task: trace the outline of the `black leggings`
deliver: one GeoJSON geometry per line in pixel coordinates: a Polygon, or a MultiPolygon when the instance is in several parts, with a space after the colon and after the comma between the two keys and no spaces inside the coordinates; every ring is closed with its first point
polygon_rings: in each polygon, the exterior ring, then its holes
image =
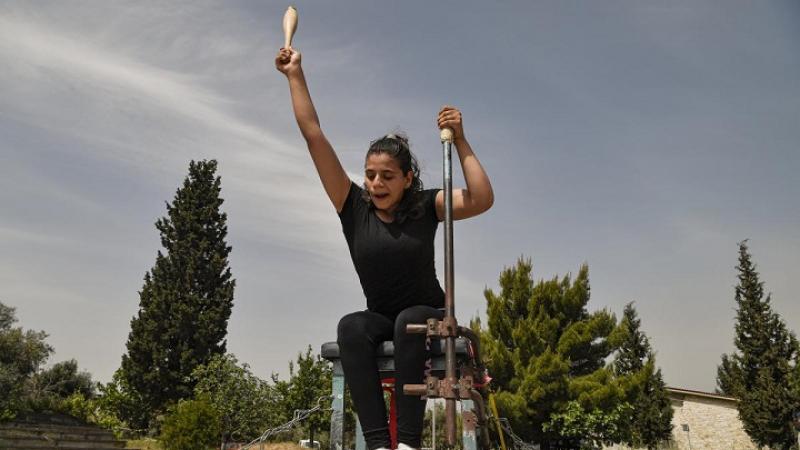
{"type": "Polygon", "coordinates": [[[404,384],[418,384],[423,382],[426,361],[428,357],[425,334],[406,334],[406,324],[424,324],[428,318],[443,319],[444,311],[425,305],[416,305],[404,310],[394,319],[375,312],[361,311],[349,314],[340,320],[337,331],[337,340],[344,373],[363,432],[367,447],[371,450],[379,448],[390,448],[390,440],[386,410],[375,355],[377,345],[386,340],[394,340],[395,391],[398,419],[398,441],[415,448],[420,448],[425,406],[425,401],[417,396],[406,396],[402,394],[404,384]]]}

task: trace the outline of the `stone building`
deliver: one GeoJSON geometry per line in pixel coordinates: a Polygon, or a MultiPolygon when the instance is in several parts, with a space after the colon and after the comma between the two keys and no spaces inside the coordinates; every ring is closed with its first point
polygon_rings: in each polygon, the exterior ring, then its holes
{"type": "Polygon", "coordinates": [[[726,450],[734,450],[754,449],[758,448],[745,432],[738,416],[737,404],[738,400],[732,397],[716,394],[676,388],[667,388],[673,407],[673,448],[697,450],[703,449],[726,450]]]}
{"type": "MultiPolygon", "coordinates": [[[[662,448],[673,450],[754,450],[758,448],[750,439],[744,430],[741,422],[738,417],[737,399],[722,395],[684,389],[667,387],[667,391],[673,406],[673,418],[672,443],[662,448]]],[[[620,450],[629,448],[624,446],[613,446],[608,449],[620,450]]]]}

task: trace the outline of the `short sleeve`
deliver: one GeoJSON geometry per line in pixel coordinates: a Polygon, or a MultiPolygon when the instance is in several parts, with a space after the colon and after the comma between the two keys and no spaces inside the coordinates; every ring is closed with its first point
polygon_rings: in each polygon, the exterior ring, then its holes
{"type": "Polygon", "coordinates": [[[341,211],[337,213],[343,225],[352,224],[354,214],[360,205],[356,202],[363,202],[362,195],[362,189],[355,183],[351,181],[350,188],[349,190],[341,211]]]}
{"type": "Polygon", "coordinates": [[[430,189],[424,191],[424,202],[425,214],[430,216],[434,222],[439,222],[437,215],[436,208],[436,197],[438,193],[442,189],[430,189]]]}

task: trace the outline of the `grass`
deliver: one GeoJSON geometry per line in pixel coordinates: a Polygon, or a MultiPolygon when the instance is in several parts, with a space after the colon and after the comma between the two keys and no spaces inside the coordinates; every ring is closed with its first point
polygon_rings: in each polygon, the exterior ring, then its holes
{"type": "Polygon", "coordinates": [[[130,440],[126,441],[126,448],[130,449],[151,450],[163,450],[163,448],[160,444],[160,442],[154,439],[140,439],[138,440],[130,440]]]}
{"type": "MultiPolygon", "coordinates": [[[[126,448],[130,449],[151,450],[164,450],[160,443],[160,442],[154,439],[141,439],[137,440],[130,440],[126,441],[126,448]]],[[[309,450],[307,449],[303,449],[295,443],[291,442],[284,442],[282,443],[267,443],[253,446],[250,450],[309,450]]]]}

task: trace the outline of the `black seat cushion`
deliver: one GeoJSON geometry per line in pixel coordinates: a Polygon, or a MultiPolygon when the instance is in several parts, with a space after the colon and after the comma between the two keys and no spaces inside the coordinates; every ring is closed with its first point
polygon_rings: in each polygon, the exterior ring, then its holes
{"type": "MultiPolygon", "coordinates": [[[[321,348],[321,357],[327,360],[332,361],[340,359],[338,342],[329,342],[323,344],[321,348]]],[[[393,357],[394,348],[393,341],[385,341],[378,345],[376,352],[376,358],[389,358],[393,357]]],[[[443,357],[445,353],[444,344],[444,340],[440,339],[431,339],[431,344],[430,349],[432,357],[443,357]]],[[[458,358],[461,359],[468,356],[468,341],[463,338],[456,338],[456,353],[458,358]]]]}

